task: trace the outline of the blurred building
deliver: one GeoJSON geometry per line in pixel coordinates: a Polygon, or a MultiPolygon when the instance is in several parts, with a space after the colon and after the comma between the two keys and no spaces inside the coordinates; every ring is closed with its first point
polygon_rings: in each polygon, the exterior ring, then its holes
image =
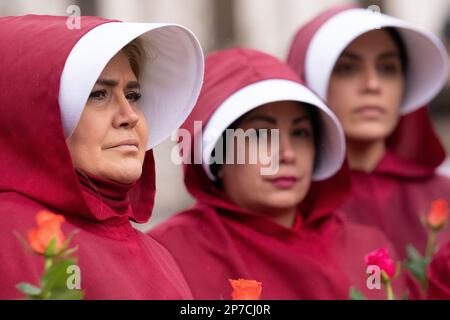
{"type": "MultiPolygon", "coordinates": [[[[128,21],[147,22],[174,22],[187,26],[197,35],[206,53],[231,46],[245,46],[262,50],[284,59],[294,33],[303,23],[330,6],[347,3],[353,3],[368,7],[373,4],[379,6],[382,12],[407,20],[422,26],[440,36],[450,48],[450,0],[374,0],[370,1],[344,0],[135,0],[50,0],[43,1],[26,0],[0,0],[0,16],[11,15],[36,14],[68,15],[67,8],[73,4],[80,6],[82,15],[95,15],[128,21]]],[[[150,225],[143,225],[138,227],[145,230],[176,212],[189,206],[193,203],[182,183],[182,169],[171,162],[170,156],[175,144],[169,140],[155,148],[157,171],[157,190],[156,205],[150,225]]],[[[448,151],[450,151],[450,85],[434,100],[430,109],[437,129],[445,144],[448,151]]],[[[447,172],[450,176],[450,160],[442,168],[442,172],[447,172]]]]}

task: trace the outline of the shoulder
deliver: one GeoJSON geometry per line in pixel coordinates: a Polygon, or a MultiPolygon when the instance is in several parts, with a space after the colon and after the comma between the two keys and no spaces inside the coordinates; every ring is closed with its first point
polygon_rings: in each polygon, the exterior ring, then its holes
{"type": "Polygon", "coordinates": [[[344,213],[339,212],[340,221],[340,225],[342,242],[341,245],[349,248],[358,249],[364,252],[365,251],[368,253],[373,250],[383,247],[387,247],[395,251],[394,247],[392,243],[383,231],[373,226],[362,224],[355,222],[351,221],[346,217],[344,213]]]}
{"type": "Polygon", "coordinates": [[[194,229],[198,232],[202,232],[207,230],[214,222],[218,216],[213,208],[205,207],[195,207],[188,210],[180,212],[169,218],[156,226],[149,231],[149,234],[158,237],[169,234],[174,233],[185,233],[192,232],[194,229]]]}
{"type": "Polygon", "coordinates": [[[186,246],[195,246],[198,248],[205,246],[214,246],[228,238],[228,234],[221,216],[213,208],[205,206],[197,206],[193,208],[179,213],[168,219],[150,230],[148,235],[164,245],[166,247],[184,248],[186,246]]]}

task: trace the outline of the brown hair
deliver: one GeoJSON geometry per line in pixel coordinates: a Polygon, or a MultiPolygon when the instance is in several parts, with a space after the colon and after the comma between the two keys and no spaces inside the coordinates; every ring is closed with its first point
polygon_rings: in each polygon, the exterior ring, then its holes
{"type": "Polygon", "coordinates": [[[136,38],[130,42],[125,46],[122,49],[129,61],[132,70],[136,77],[138,80],[142,72],[144,66],[144,62],[146,58],[146,54],[143,42],[141,38],[136,38]]]}
{"type": "Polygon", "coordinates": [[[406,45],[400,33],[397,29],[392,27],[390,27],[386,28],[386,32],[387,31],[397,47],[398,48],[401,62],[402,70],[405,75],[409,66],[409,59],[406,45]]]}

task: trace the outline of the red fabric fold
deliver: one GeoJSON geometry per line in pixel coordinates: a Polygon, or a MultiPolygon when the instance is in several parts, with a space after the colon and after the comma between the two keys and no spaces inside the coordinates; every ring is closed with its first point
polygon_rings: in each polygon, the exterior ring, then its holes
{"type": "Polygon", "coordinates": [[[1,154],[0,169],[3,173],[0,178],[0,240],[2,247],[0,254],[0,299],[12,299],[21,297],[14,285],[24,281],[38,285],[44,262],[42,257],[26,254],[14,232],[26,235],[28,230],[35,226],[35,215],[41,210],[48,210],[65,216],[66,220],[62,227],[66,236],[75,229],[80,229],[71,242],[79,247],[76,254],[81,272],[81,287],[85,291],[87,299],[178,299],[191,297],[190,291],[174,260],[159,243],[135,230],[129,220],[144,222],[150,218],[155,194],[154,162],[152,152],[147,152],[141,177],[134,185],[123,185],[90,175],[88,180],[76,175],[64,137],[58,100],[60,77],[70,51],[80,38],[98,25],[112,21],[95,17],[81,17],[80,29],[67,29],[65,17],[29,15],[25,16],[0,18],[0,49],[2,58],[0,62],[0,114],[0,146],[1,154]]]}
{"type": "MultiPolygon", "coordinates": [[[[374,171],[368,174],[358,171],[351,171],[351,179],[352,187],[347,202],[343,205],[343,210],[348,218],[352,221],[376,227],[386,234],[393,243],[402,258],[406,257],[405,248],[407,244],[414,244],[422,253],[425,247],[427,235],[421,219],[428,211],[433,201],[441,198],[450,202],[450,179],[436,174],[436,168],[446,159],[445,151],[434,129],[428,114],[428,108],[425,106],[412,113],[401,117],[399,124],[394,132],[386,141],[387,151],[383,158],[374,171]]],[[[314,36],[329,19],[354,6],[340,6],[328,10],[317,16],[300,28],[293,40],[288,58],[288,62],[300,77],[305,79],[305,57],[311,41],[314,36]]],[[[448,226],[440,235],[440,243],[450,238],[450,229],[448,226]]]]}
{"type": "MultiPolygon", "coordinates": [[[[227,279],[243,278],[262,282],[262,299],[348,299],[350,287],[355,286],[371,298],[384,299],[386,294],[381,290],[369,290],[366,286],[366,269],[363,256],[380,247],[389,247],[395,257],[395,251],[387,239],[375,229],[348,223],[341,219],[337,211],[347,195],[349,186],[348,171],[346,167],[329,180],[313,183],[309,193],[298,209],[297,222],[293,228],[286,228],[257,213],[246,210],[231,202],[226,195],[208,178],[201,164],[189,164],[184,167],[186,188],[198,201],[193,208],[180,213],[153,229],[150,234],[168,248],[180,266],[196,299],[230,299],[232,291],[227,279]]],[[[250,49],[230,49],[210,55],[206,60],[205,84],[195,109],[183,126],[189,130],[194,140],[193,123],[201,120],[204,127],[211,116],[226,98],[238,90],[257,81],[269,79],[288,79],[302,83],[285,64],[272,57],[250,49]]],[[[400,292],[404,286],[402,278],[396,285],[396,291],[400,292]]],[[[182,150],[186,157],[192,156],[189,150],[182,150]]]]}

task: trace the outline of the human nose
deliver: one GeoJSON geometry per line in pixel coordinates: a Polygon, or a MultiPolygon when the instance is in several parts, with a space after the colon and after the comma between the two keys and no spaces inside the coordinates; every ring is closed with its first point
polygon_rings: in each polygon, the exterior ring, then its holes
{"type": "Polygon", "coordinates": [[[121,127],[126,127],[133,128],[138,123],[139,117],[136,111],[130,103],[130,101],[124,96],[120,96],[117,102],[117,111],[114,118],[114,125],[116,128],[121,127]]]}

